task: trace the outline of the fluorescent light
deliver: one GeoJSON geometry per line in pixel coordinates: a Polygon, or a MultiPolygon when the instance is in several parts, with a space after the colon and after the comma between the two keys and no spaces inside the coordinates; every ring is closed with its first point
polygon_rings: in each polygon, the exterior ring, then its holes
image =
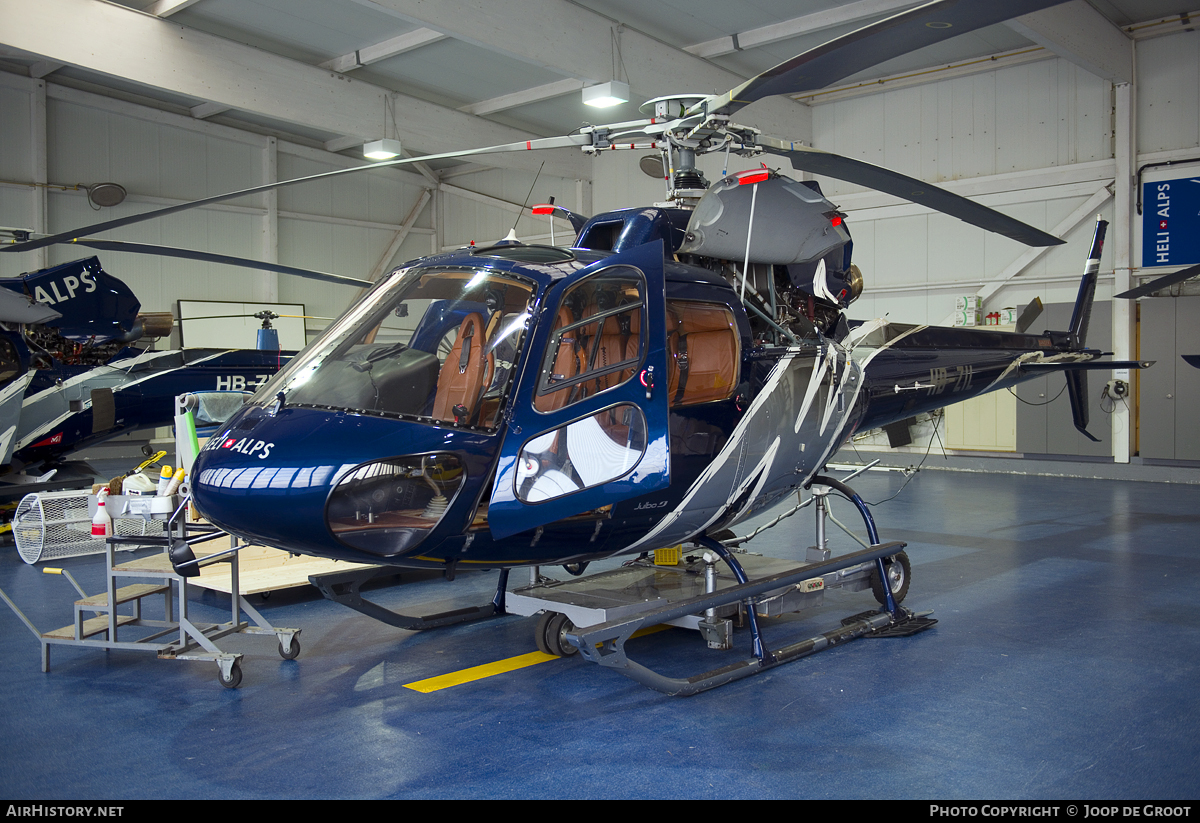
{"type": "Polygon", "coordinates": [[[400,156],[401,152],[401,143],[399,140],[386,138],[378,140],[365,143],[363,147],[363,154],[365,158],[375,160],[388,160],[400,156]]]}
{"type": "Polygon", "coordinates": [[[628,101],[630,90],[628,83],[613,81],[588,87],[582,90],[584,103],[597,108],[605,108],[615,106],[628,101]]]}

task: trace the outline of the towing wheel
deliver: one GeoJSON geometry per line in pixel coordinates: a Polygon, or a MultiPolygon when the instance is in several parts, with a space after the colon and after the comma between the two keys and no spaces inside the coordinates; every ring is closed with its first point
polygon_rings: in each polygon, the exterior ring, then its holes
{"type": "MultiPolygon", "coordinates": [[[[909,558],[905,552],[901,552],[896,555],[884,558],[885,569],[893,598],[897,605],[903,601],[908,591],[911,578],[911,568],[909,558]]],[[[876,600],[882,605],[886,605],[886,596],[876,568],[871,574],[870,581],[873,594],[876,600]]]]}
{"type": "Polygon", "coordinates": [[[285,649],[281,640],[278,644],[278,651],[281,657],[286,660],[294,660],[300,653],[300,644],[297,636],[293,634],[289,646],[285,649]]]}
{"type": "Polygon", "coordinates": [[[242,672],[238,663],[234,662],[231,666],[228,679],[218,670],[218,679],[222,686],[229,689],[234,689],[238,687],[242,679],[242,672]]]}
{"type": "Polygon", "coordinates": [[[546,612],[540,617],[535,632],[535,639],[538,649],[544,653],[562,657],[568,657],[578,653],[578,649],[565,640],[565,634],[576,627],[564,613],[546,612]]]}

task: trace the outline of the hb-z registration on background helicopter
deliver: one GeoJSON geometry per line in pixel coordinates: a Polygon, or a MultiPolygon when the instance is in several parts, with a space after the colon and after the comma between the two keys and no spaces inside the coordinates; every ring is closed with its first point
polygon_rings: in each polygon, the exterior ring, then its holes
{"type": "MultiPolygon", "coordinates": [[[[1106,225],[1099,220],[1069,329],[1032,334],[846,321],[844,311],[863,289],[845,216],[815,185],[765,167],[764,159],[785,159],[794,169],[843,179],[908,199],[1031,246],[1054,245],[1062,240],[986,207],[886,169],[765,135],[732,120],[740,109],[767,96],[821,87],[897,54],[1055,3],[1028,0],[1006,4],[933,2],[852,33],[790,60],[721,95],[675,95],[651,100],[641,120],[584,128],[570,135],[417,159],[567,147],[594,153],[625,148],[660,150],[669,203],[581,217],[552,204],[540,208],[569,218],[577,233],[570,248],[504,242],[415,260],[385,277],[274,377],[201,450],[192,472],[194,505],[210,522],[246,540],[299,553],[394,567],[502,570],[494,604],[424,620],[387,614],[359,597],[355,579],[325,587],[327,595],[402,626],[426,627],[505,611],[508,570],[561,564],[574,574],[595,560],[693,542],[726,561],[739,585],[709,589],[652,614],[654,623],[703,613],[700,626],[712,643],[723,617],[743,603],[755,650],[749,660],[685,681],[662,678],[626,658],[623,642],[648,618],[618,618],[593,626],[547,606],[538,644],[559,654],[576,652],[666,692],[689,693],[742,677],[868,632],[912,632],[929,625],[900,606],[909,576],[902,543],[881,543],[865,505],[848,487],[820,474],[827,461],[853,434],[1056,371],[1065,371],[1076,427],[1085,432],[1087,370],[1137,367],[1139,363],[1101,363],[1085,344],[1106,225]],[[856,502],[872,543],[861,552],[752,577],[722,539],[729,529],[813,484],[836,488],[856,502]],[[758,630],[756,613],[779,592],[846,574],[875,578],[882,607],[814,640],[772,651],[758,630]],[[718,151],[752,166],[710,185],[697,166],[697,156],[718,151]]],[[[5,251],[27,250],[304,179],[237,192],[8,246],[5,251]]],[[[182,539],[171,552],[183,564],[191,555],[182,539]]]]}

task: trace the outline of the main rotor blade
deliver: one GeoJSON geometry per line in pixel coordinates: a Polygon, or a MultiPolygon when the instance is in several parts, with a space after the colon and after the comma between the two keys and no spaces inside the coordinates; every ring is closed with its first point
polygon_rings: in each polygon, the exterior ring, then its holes
{"type": "Polygon", "coordinates": [[[1116,295],[1115,298],[1128,299],[1134,299],[1146,296],[1156,291],[1186,280],[1200,274],[1200,264],[1198,264],[1158,278],[1147,282],[1139,286],[1116,295]]]}
{"type": "Polygon", "coordinates": [[[788,60],[754,77],[724,94],[711,97],[691,107],[687,113],[730,114],[760,99],[779,94],[796,94],[821,89],[880,63],[956,36],[1061,3],[1062,0],[935,0],[836,38],[788,60]]]}
{"type": "Polygon", "coordinates": [[[216,263],[275,272],[349,286],[366,287],[374,284],[370,281],[336,274],[304,269],[280,264],[194,250],[149,244],[89,238],[81,238],[61,242],[61,244],[74,244],[107,251],[147,254],[216,263]]]}
{"type": "Polygon", "coordinates": [[[314,180],[327,179],[344,175],[420,162],[458,158],[483,154],[590,145],[591,136],[577,134],[557,137],[539,138],[533,140],[481,148],[389,160],[351,168],[337,170],[271,183],[107,221],[32,240],[7,244],[0,247],[0,252],[17,252],[34,250],[62,242],[72,242],[84,235],[93,234],[130,225],[200,207],[314,180]]]}
{"type": "Polygon", "coordinates": [[[957,218],[980,228],[1003,235],[1029,246],[1047,246],[1064,244],[1063,240],[985,206],[937,187],[885,168],[810,147],[761,136],[757,143],[767,152],[788,157],[795,169],[832,177],[896,196],[957,218]]]}

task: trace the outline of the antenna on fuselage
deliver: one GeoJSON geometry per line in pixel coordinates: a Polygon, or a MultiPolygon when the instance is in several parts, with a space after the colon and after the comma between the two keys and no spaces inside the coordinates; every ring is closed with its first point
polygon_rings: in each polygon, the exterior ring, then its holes
{"type": "Polygon", "coordinates": [[[524,214],[537,181],[546,161],[543,161],[540,166],[528,193],[522,204],[515,221],[504,241],[519,242],[515,230],[520,219],[524,214]]]}

